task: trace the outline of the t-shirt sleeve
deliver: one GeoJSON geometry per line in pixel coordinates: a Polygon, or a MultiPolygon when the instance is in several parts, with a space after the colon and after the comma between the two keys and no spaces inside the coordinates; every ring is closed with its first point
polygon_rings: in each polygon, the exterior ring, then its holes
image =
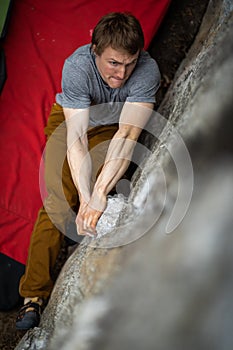
{"type": "Polygon", "coordinates": [[[131,85],[129,91],[129,95],[127,98],[127,102],[138,102],[155,103],[156,99],[156,93],[160,85],[161,75],[157,64],[154,59],[150,58],[140,64],[135,70],[132,77],[131,81],[131,85]]]}
{"type": "Polygon", "coordinates": [[[62,92],[56,96],[56,100],[62,107],[79,109],[88,108],[90,105],[90,97],[88,79],[87,74],[84,69],[82,69],[82,64],[76,65],[68,60],[66,60],[63,67],[62,74],[62,92]]]}

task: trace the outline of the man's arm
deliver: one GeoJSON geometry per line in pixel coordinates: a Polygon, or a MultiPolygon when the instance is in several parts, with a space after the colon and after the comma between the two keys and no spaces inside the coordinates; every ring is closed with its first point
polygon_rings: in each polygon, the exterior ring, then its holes
{"type": "Polygon", "coordinates": [[[99,176],[98,177],[89,202],[82,214],[82,219],[77,221],[79,231],[85,234],[85,230],[95,235],[96,231],[96,225],[106,206],[106,199],[107,195],[126,171],[130,162],[136,142],[141,132],[151,115],[153,107],[153,103],[125,103],[121,115],[119,123],[119,128],[110,143],[103,168],[99,176]]]}
{"type": "Polygon", "coordinates": [[[83,110],[79,109],[63,108],[66,121],[67,129],[67,156],[68,162],[73,180],[78,192],[80,204],[79,211],[81,213],[87,205],[91,197],[91,190],[90,186],[91,174],[92,166],[90,156],[88,150],[88,146],[87,131],[89,123],[89,113],[88,109],[83,110]]]}

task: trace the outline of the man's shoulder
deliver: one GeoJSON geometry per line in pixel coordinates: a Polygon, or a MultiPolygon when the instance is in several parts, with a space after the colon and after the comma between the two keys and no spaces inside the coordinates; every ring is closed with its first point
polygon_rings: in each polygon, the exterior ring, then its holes
{"type": "Polygon", "coordinates": [[[156,60],[153,58],[151,56],[147,51],[142,51],[140,54],[138,62],[138,66],[141,67],[141,66],[146,67],[153,65],[151,66],[156,65],[157,65],[156,60]]]}
{"type": "Polygon", "coordinates": [[[132,81],[136,80],[143,77],[147,79],[150,77],[152,78],[150,79],[156,79],[158,78],[160,74],[158,65],[155,59],[151,57],[149,53],[146,51],[142,51],[140,54],[139,59],[137,63],[136,67],[132,75],[132,81]]]}
{"type": "Polygon", "coordinates": [[[91,45],[89,44],[82,46],[76,49],[66,60],[68,62],[70,62],[74,64],[78,64],[83,62],[88,63],[86,62],[91,61],[92,57],[91,52],[91,45]]]}

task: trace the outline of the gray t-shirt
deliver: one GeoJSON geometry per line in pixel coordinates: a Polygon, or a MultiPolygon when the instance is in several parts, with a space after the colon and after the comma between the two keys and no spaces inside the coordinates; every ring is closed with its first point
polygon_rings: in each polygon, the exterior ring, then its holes
{"type": "Polygon", "coordinates": [[[141,51],[138,61],[132,74],[122,87],[118,88],[111,88],[105,83],[100,75],[95,63],[95,57],[91,49],[91,45],[89,44],[79,48],[69,57],[65,61],[62,74],[62,92],[56,95],[56,102],[62,106],[67,108],[84,109],[94,105],[104,104],[104,109],[106,113],[90,113],[90,125],[93,126],[110,124],[114,123],[118,123],[119,117],[119,110],[124,102],[142,102],[155,103],[155,95],[160,83],[160,73],[155,60],[151,58],[147,51],[141,51]]]}

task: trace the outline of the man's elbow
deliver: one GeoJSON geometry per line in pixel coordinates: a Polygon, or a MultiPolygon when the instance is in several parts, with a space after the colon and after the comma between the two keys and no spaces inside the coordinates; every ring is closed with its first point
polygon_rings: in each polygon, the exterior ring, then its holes
{"type": "Polygon", "coordinates": [[[133,141],[137,141],[138,138],[142,130],[141,128],[134,126],[123,125],[125,124],[121,125],[120,125],[118,133],[120,138],[128,139],[133,141]]]}

